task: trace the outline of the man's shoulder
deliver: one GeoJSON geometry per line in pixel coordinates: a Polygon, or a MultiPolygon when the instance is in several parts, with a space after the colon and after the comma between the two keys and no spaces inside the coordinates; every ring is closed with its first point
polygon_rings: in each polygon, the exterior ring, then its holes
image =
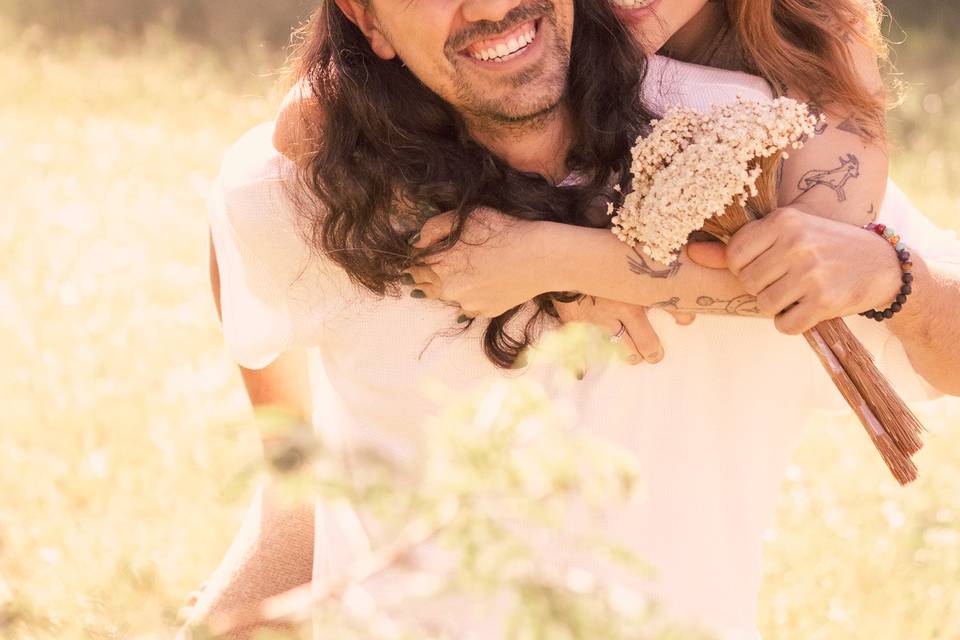
{"type": "Polygon", "coordinates": [[[292,162],[277,151],[272,145],[273,123],[269,122],[257,126],[242,135],[225,153],[219,176],[212,195],[214,213],[223,217],[238,234],[253,244],[261,245],[267,242],[267,237],[294,236],[297,220],[298,201],[296,169],[292,162]]]}
{"type": "Polygon", "coordinates": [[[220,174],[224,188],[236,188],[261,182],[281,180],[290,173],[292,169],[290,161],[277,151],[272,144],[272,140],[275,126],[275,122],[265,122],[250,129],[234,142],[225,153],[220,174]]]}

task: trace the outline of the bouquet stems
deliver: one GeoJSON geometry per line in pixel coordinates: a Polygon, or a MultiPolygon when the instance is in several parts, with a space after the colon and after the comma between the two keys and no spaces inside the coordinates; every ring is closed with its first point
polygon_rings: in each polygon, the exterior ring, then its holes
{"type": "MultiPolygon", "coordinates": [[[[804,335],[826,371],[864,427],[891,473],[902,486],[916,479],[917,469],[911,458],[923,445],[920,435],[923,431],[923,427],[909,408],[878,369],[871,355],[842,319],[832,319],[820,323],[804,335]]],[[[772,212],[776,208],[777,192],[775,180],[776,166],[781,160],[782,153],[757,161],[763,172],[757,182],[756,194],[748,198],[745,205],[734,202],[723,215],[708,220],[703,229],[725,243],[744,225],[772,212]]]]}

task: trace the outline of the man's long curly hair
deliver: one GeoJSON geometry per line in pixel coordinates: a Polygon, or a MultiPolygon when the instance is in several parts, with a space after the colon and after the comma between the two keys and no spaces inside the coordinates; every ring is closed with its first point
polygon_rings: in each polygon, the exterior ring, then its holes
{"type": "MultiPolygon", "coordinates": [[[[438,252],[455,245],[471,212],[489,206],[513,217],[595,227],[608,226],[606,214],[597,215],[597,201],[617,196],[609,185],[629,179],[630,148],[654,115],[642,104],[641,87],[647,65],[641,50],[606,1],[576,0],[571,62],[564,99],[575,127],[567,165],[585,178],[574,186],[554,186],[541,176],[517,171],[469,137],[461,115],[424,85],[398,60],[383,60],[374,53],[360,30],[340,12],[333,0],[325,0],[303,29],[296,59],[298,80],[309,87],[314,106],[305,112],[323,114],[322,122],[304,123],[304,132],[318,132],[308,154],[299,160],[300,178],[311,201],[300,206],[309,230],[308,240],[321,255],[338,263],[357,284],[381,296],[397,292],[403,271],[425,255],[412,251],[408,239],[429,212],[454,211],[458,221],[450,238],[427,251],[438,252]]],[[[521,351],[535,338],[539,318],[552,311],[553,294],[535,299],[536,314],[520,314],[521,306],[489,321],[482,346],[489,359],[500,367],[512,367],[521,351]]]]}

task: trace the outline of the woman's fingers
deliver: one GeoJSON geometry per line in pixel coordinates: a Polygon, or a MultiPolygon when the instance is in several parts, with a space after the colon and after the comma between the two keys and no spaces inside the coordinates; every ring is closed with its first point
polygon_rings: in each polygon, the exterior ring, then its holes
{"type": "Polygon", "coordinates": [[[435,216],[431,218],[424,224],[419,233],[414,235],[411,239],[411,243],[415,248],[422,249],[427,248],[435,244],[448,237],[452,231],[456,221],[456,214],[453,212],[447,212],[435,216]]]}
{"type": "Polygon", "coordinates": [[[646,309],[642,307],[634,307],[622,320],[632,341],[636,348],[636,352],[643,360],[652,364],[660,362],[664,356],[664,351],[659,338],[648,319],[646,309]]]}
{"type": "Polygon", "coordinates": [[[410,292],[410,297],[417,299],[422,299],[441,300],[442,298],[440,289],[436,286],[428,283],[422,283],[416,285],[410,292]]]}
{"type": "Polygon", "coordinates": [[[404,273],[403,280],[403,284],[410,286],[425,284],[435,285],[439,285],[441,281],[438,275],[432,268],[421,265],[409,267],[404,273]]]}
{"type": "MultiPolygon", "coordinates": [[[[643,362],[644,358],[630,334],[629,329],[627,329],[619,340],[619,345],[625,350],[627,361],[630,365],[637,365],[643,362]]],[[[612,335],[616,335],[615,331],[612,335]]],[[[625,322],[623,327],[626,327],[625,322]]]]}
{"type": "Polygon", "coordinates": [[[696,315],[691,313],[666,309],[666,310],[674,319],[677,324],[683,326],[690,326],[696,319],[696,315]]]}

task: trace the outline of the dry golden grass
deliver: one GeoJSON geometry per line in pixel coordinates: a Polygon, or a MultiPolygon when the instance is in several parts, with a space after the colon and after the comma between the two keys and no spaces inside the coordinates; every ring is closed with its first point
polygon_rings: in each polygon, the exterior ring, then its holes
{"type": "Polygon", "coordinates": [[[238,521],[238,505],[218,504],[218,492],[242,462],[260,454],[256,434],[230,427],[247,414],[237,375],[224,358],[207,282],[205,192],[226,146],[253,123],[270,118],[275,100],[265,97],[275,78],[257,76],[270,65],[251,56],[233,70],[210,54],[154,32],[145,43],[124,45],[99,36],[42,46],[38,33],[19,37],[8,27],[0,33],[0,67],[5,97],[0,103],[0,192],[4,193],[0,235],[0,351],[3,355],[0,486],[0,638],[120,638],[162,627],[224,549],[238,521]]]}
{"type": "MultiPolygon", "coordinates": [[[[223,353],[207,286],[204,193],[225,147],[245,129],[273,114],[276,59],[248,54],[225,59],[157,32],[140,43],[119,43],[102,34],[54,43],[0,24],[0,70],[5,96],[0,102],[0,350],[5,368],[0,393],[0,637],[16,639],[168,637],[176,609],[218,560],[236,528],[243,505],[217,500],[226,481],[245,463],[260,455],[256,434],[243,424],[248,414],[239,379],[223,353]]],[[[813,426],[788,480],[770,547],[762,626],[770,639],[824,639],[918,640],[960,637],[960,596],[955,586],[960,564],[960,433],[960,409],[955,402],[925,408],[923,416],[933,432],[921,461],[923,480],[907,490],[897,490],[856,425],[829,417],[813,426]]],[[[896,172],[905,187],[941,223],[957,225],[960,186],[954,177],[960,156],[960,84],[942,84],[916,91],[900,115],[896,172]]],[[[920,51],[917,60],[939,60],[934,81],[953,82],[960,62],[943,68],[943,55],[920,51]]]]}

